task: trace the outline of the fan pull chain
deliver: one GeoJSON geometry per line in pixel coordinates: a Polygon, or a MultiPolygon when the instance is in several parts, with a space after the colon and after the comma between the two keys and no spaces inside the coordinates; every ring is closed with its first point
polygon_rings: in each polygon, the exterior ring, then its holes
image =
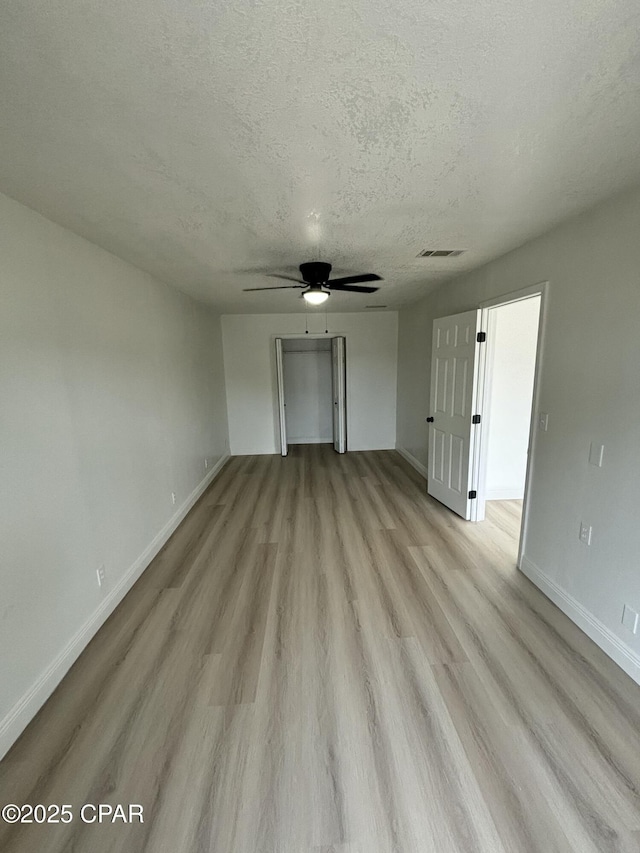
{"type": "Polygon", "coordinates": [[[328,334],[328,327],[327,312],[325,308],[325,310],[325,334],[328,334]]]}
{"type": "Polygon", "coordinates": [[[308,327],[308,306],[305,299],[305,334],[309,334],[308,327]]]}

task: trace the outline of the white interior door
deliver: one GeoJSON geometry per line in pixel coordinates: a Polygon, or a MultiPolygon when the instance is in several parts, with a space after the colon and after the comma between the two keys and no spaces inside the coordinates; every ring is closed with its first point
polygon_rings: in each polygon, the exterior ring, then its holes
{"type": "Polygon", "coordinates": [[[333,439],[334,449],[339,453],[344,453],[346,449],[346,376],[345,337],[333,337],[331,341],[332,369],[333,415],[333,439]]]}
{"type": "Polygon", "coordinates": [[[282,456],[288,455],[288,447],[286,421],[286,410],[284,379],[282,338],[275,338],[276,356],[276,370],[277,392],[279,416],[279,427],[280,451],[282,456]]]}
{"type": "Polygon", "coordinates": [[[481,311],[475,310],[461,314],[435,319],[433,326],[429,431],[428,493],[467,520],[471,518],[472,459],[475,428],[472,422],[476,397],[476,366],[478,347],[477,337],[481,311]]]}

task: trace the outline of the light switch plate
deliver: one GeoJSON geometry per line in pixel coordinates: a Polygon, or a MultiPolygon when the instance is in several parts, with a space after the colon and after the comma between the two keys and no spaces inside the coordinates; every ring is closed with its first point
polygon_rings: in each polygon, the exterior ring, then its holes
{"type": "Polygon", "coordinates": [[[538,421],[539,429],[546,432],[548,429],[548,417],[549,417],[547,413],[540,412],[538,416],[538,421]]]}
{"type": "Polygon", "coordinates": [[[625,605],[623,609],[622,623],[631,633],[636,634],[639,626],[640,618],[638,613],[627,605],[625,605]]]}
{"type": "Polygon", "coordinates": [[[590,464],[597,467],[602,467],[603,463],[604,445],[596,442],[591,442],[590,448],[589,461],[590,464]]]}

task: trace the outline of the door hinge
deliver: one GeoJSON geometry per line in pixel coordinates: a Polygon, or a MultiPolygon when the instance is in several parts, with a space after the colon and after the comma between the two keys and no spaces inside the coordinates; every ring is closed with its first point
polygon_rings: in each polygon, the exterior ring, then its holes
{"type": "Polygon", "coordinates": [[[478,414],[472,416],[472,424],[480,424],[481,422],[481,416],[478,414]]]}
{"type": "Polygon", "coordinates": [[[470,490],[468,493],[468,498],[471,499],[476,499],[477,497],[477,491],[475,490],[470,490]]]}
{"type": "Polygon", "coordinates": [[[482,331],[484,332],[478,332],[477,335],[477,342],[486,342],[486,332],[482,331]]]}

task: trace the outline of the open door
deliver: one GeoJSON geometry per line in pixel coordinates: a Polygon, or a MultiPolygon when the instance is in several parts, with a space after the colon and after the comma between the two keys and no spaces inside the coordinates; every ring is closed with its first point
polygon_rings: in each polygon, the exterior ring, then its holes
{"type": "Polygon", "coordinates": [[[333,439],[334,449],[339,453],[346,453],[346,402],[345,337],[333,337],[331,341],[332,367],[333,411],[333,439]]]}
{"type": "Polygon", "coordinates": [[[287,432],[286,425],[284,382],[283,355],[282,338],[275,338],[276,356],[276,369],[277,391],[279,414],[279,425],[280,451],[282,456],[287,456],[288,452],[287,432]]]}
{"type": "Polygon", "coordinates": [[[473,468],[472,463],[475,434],[474,418],[476,401],[478,336],[481,312],[475,310],[434,320],[432,350],[429,431],[428,493],[468,521],[471,517],[472,501],[474,497],[472,490],[473,468]]]}

